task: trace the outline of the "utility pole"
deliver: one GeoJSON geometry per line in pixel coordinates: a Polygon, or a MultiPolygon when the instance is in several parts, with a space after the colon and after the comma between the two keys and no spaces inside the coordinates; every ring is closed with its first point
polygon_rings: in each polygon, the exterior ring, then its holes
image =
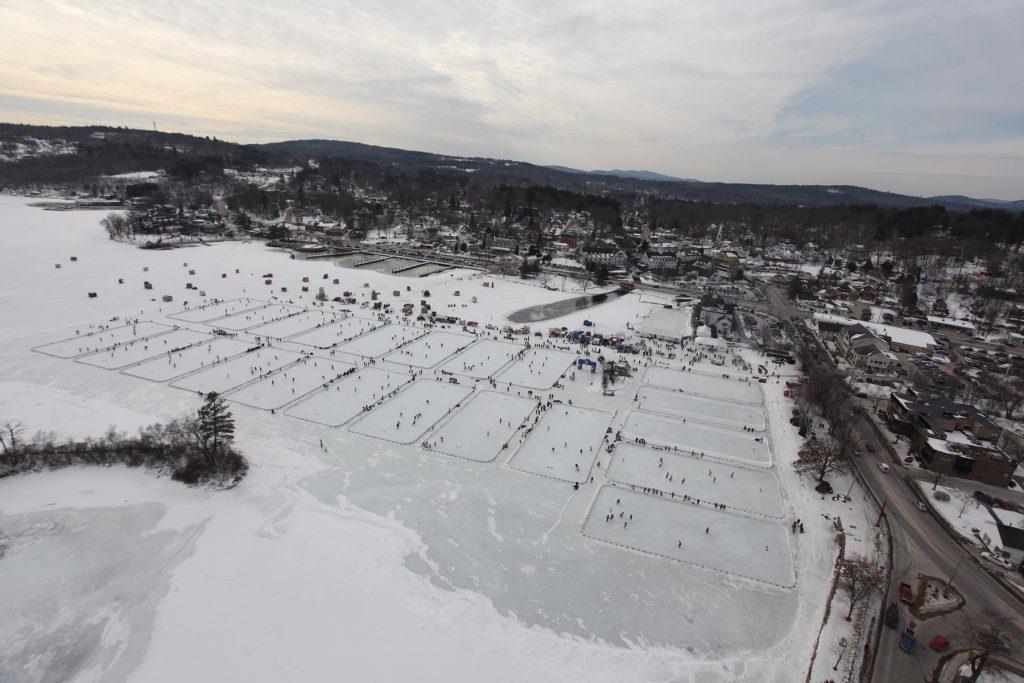
{"type": "Polygon", "coordinates": [[[939,482],[941,478],[942,474],[941,472],[937,472],[937,474],[935,480],[933,484],[932,490],[935,491],[939,482]]]}
{"type": "Polygon", "coordinates": [[[876,527],[878,527],[885,513],[885,509],[887,504],[887,499],[885,499],[882,504],[878,518],[875,524],[876,527]]]}
{"type": "Polygon", "coordinates": [[[948,581],[947,582],[947,587],[952,586],[953,579],[954,579],[959,569],[964,557],[966,556],[966,551],[963,551],[961,556],[948,581]]]}

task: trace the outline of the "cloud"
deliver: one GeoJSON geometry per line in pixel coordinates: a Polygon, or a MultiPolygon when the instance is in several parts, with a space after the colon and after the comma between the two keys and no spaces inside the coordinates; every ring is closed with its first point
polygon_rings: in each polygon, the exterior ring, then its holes
{"type": "MultiPolygon", "coordinates": [[[[0,47],[0,118],[121,124],[149,123],[246,141],[302,137],[329,137],[452,153],[506,157],[584,167],[647,167],[679,175],[727,180],[867,183],[889,177],[892,153],[903,153],[901,190],[929,193],[949,160],[970,158],[971,187],[990,195],[1013,194],[1024,178],[998,157],[1022,160],[1021,92],[1013,87],[1023,65],[1012,32],[1024,22],[1024,11],[1017,3],[994,0],[972,7],[926,1],[838,3],[812,0],[558,4],[546,2],[521,3],[312,1],[303,3],[151,1],[145,3],[42,0],[28,4],[10,0],[0,3],[6,41],[0,47]]],[[[962,168],[947,178],[962,183],[962,168]]]]}

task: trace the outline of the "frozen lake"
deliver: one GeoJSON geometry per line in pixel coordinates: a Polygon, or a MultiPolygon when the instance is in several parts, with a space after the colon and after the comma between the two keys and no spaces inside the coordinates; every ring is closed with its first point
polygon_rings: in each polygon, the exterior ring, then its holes
{"type": "Polygon", "coordinates": [[[518,470],[570,482],[582,482],[588,480],[594,463],[602,452],[602,445],[613,416],[609,412],[567,405],[558,404],[544,412],[526,439],[509,461],[510,466],[518,470]]]}
{"type": "Polygon", "coordinates": [[[290,342],[322,349],[329,348],[352,339],[384,325],[381,321],[371,320],[356,316],[350,316],[308,331],[291,338],[290,342]]]}
{"type": "Polygon", "coordinates": [[[576,354],[540,347],[531,347],[525,351],[522,357],[494,378],[498,381],[536,389],[548,389],[552,387],[575,360],[576,354]]]}
{"type": "Polygon", "coordinates": [[[195,307],[190,307],[176,313],[170,314],[169,318],[185,322],[204,322],[233,315],[242,312],[262,308],[269,305],[268,301],[248,298],[239,298],[195,307]]]}
{"type": "Polygon", "coordinates": [[[262,338],[276,340],[282,340],[311,331],[333,322],[337,317],[335,313],[329,310],[312,309],[303,311],[299,309],[293,315],[248,329],[247,334],[262,338]]]}
{"type": "Polygon", "coordinates": [[[706,397],[728,401],[734,401],[758,404],[763,402],[759,384],[754,380],[745,380],[703,374],[698,372],[674,370],[660,367],[651,367],[644,377],[644,384],[671,389],[681,390],[706,397]]]}
{"type": "Polygon", "coordinates": [[[348,430],[376,438],[403,444],[415,443],[440,420],[455,411],[459,403],[472,394],[473,389],[461,385],[429,380],[419,380],[409,385],[397,394],[349,425],[348,430]]]}
{"type": "Polygon", "coordinates": [[[479,462],[490,462],[496,458],[527,418],[538,406],[538,400],[497,391],[480,391],[452,417],[427,438],[431,450],[479,462]]]}
{"type": "Polygon", "coordinates": [[[265,347],[202,369],[178,379],[171,383],[173,387],[204,394],[211,392],[223,393],[246,382],[252,381],[297,360],[302,356],[298,353],[276,348],[265,347]]]}
{"type": "Polygon", "coordinates": [[[162,334],[137,340],[125,342],[109,349],[77,358],[77,362],[107,369],[117,369],[198,343],[215,339],[212,335],[187,329],[179,329],[162,334]]]}
{"type": "Polygon", "coordinates": [[[525,346],[491,339],[482,339],[443,365],[440,369],[445,372],[464,375],[477,379],[488,379],[511,361],[519,352],[523,351],[525,346]]]}
{"type": "Polygon", "coordinates": [[[364,409],[385,399],[388,395],[411,381],[409,375],[371,367],[361,369],[354,373],[339,379],[326,388],[309,396],[287,410],[287,415],[333,427],[338,427],[364,412],[364,409]]]}
{"type": "Polygon", "coordinates": [[[120,344],[172,331],[172,326],[148,321],[142,321],[134,324],[114,324],[110,326],[95,326],[87,332],[80,335],[36,347],[35,351],[62,358],[70,358],[110,348],[120,344]]]}
{"type": "Polygon", "coordinates": [[[389,324],[373,330],[339,346],[337,350],[356,355],[371,358],[378,358],[385,355],[396,348],[426,334],[426,329],[407,325],[389,324]]]}
{"type": "Polygon", "coordinates": [[[249,347],[248,343],[235,339],[223,337],[216,337],[206,343],[201,343],[133,366],[122,371],[126,374],[158,382],[168,381],[185,374],[220,362],[245,352],[249,347]]]}
{"type": "Polygon", "coordinates": [[[418,368],[431,368],[458,352],[464,350],[476,341],[476,337],[472,335],[446,331],[432,331],[422,337],[403,346],[384,357],[386,361],[403,364],[418,368]]]}
{"type": "Polygon", "coordinates": [[[334,381],[345,372],[352,369],[353,365],[314,356],[304,358],[264,378],[246,385],[227,394],[226,398],[230,401],[265,410],[276,410],[334,381]]]}
{"type": "Polygon", "coordinates": [[[667,413],[705,422],[717,423],[732,426],[748,427],[759,431],[765,429],[765,422],[763,410],[760,406],[749,404],[718,400],[682,391],[643,386],[638,391],[638,408],[648,411],[667,413]]]}
{"type": "Polygon", "coordinates": [[[652,444],[674,447],[710,457],[737,461],[757,466],[768,467],[772,465],[771,453],[766,443],[758,440],[762,435],[687,421],[631,410],[621,428],[623,436],[630,439],[637,437],[645,439],[652,444]]]}

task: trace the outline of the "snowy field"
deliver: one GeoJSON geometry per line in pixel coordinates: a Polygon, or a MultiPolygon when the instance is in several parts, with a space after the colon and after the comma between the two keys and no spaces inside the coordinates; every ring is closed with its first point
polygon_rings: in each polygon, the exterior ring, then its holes
{"type": "Polygon", "coordinates": [[[350,316],[342,319],[308,331],[291,338],[290,342],[323,349],[329,348],[352,339],[360,335],[380,327],[386,323],[357,316],[350,316]]]}
{"type": "Polygon", "coordinates": [[[312,394],[287,410],[285,414],[301,419],[337,428],[363,412],[365,408],[383,400],[390,394],[410,381],[409,375],[375,368],[364,368],[339,379],[321,391],[312,394]]]}
{"type": "Polygon", "coordinates": [[[334,321],[337,316],[333,311],[315,309],[302,311],[298,308],[295,314],[278,320],[251,328],[246,331],[248,335],[254,335],[260,338],[276,340],[283,340],[306,332],[313,331],[334,321]]]}
{"type": "Polygon", "coordinates": [[[757,380],[744,380],[703,374],[696,372],[687,372],[659,367],[651,367],[644,378],[644,384],[665,388],[681,390],[709,398],[755,404],[762,404],[762,399],[757,380]]]}
{"type": "Polygon", "coordinates": [[[353,369],[353,365],[323,358],[313,356],[303,358],[295,363],[287,366],[269,376],[246,385],[226,395],[227,400],[263,410],[276,410],[320,388],[325,388],[347,371],[353,369]]]}
{"type": "Polygon", "coordinates": [[[185,322],[200,323],[233,315],[242,312],[262,308],[269,305],[267,301],[244,297],[195,307],[190,307],[178,312],[168,315],[169,318],[185,322]]]}
{"type": "Polygon", "coordinates": [[[350,425],[349,430],[359,434],[402,444],[412,443],[419,439],[440,420],[457,410],[457,406],[473,392],[471,388],[456,384],[426,380],[420,380],[413,383],[350,425]]]}
{"type": "Polygon", "coordinates": [[[642,552],[785,588],[792,587],[796,579],[790,542],[790,529],[783,523],[736,514],[657,495],[650,495],[615,486],[603,486],[598,493],[583,527],[583,532],[590,537],[642,552]]]}
{"type": "Polygon", "coordinates": [[[575,360],[577,356],[571,353],[539,347],[532,347],[524,352],[523,357],[515,362],[496,377],[497,381],[504,382],[535,389],[550,389],[575,360]]]}
{"type": "MultiPolygon", "coordinates": [[[[619,431],[654,364],[711,393],[717,372],[750,377],[733,366],[705,370],[706,380],[686,367],[704,367],[692,345],[646,344],[653,356],[624,355],[635,368],[611,396],[601,392],[600,376],[584,372],[551,388],[581,350],[563,340],[539,342],[522,364],[505,357],[526,347],[485,338],[421,373],[413,384],[389,389],[413,376],[379,359],[399,344],[431,332],[394,313],[373,313],[370,292],[429,288],[434,309],[501,329],[511,312],[575,295],[574,284],[555,292],[533,282],[455,269],[415,280],[298,258],[255,241],[148,251],[108,239],[99,223],[104,212],[38,210],[24,199],[0,196],[0,226],[5,242],[5,287],[0,290],[0,308],[14,324],[0,327],[0,420],[21,419],[29,432],[55,430],[57,439],[96,437],[110,425],[126,431],[196,412],[203,392],[241,390],[303,357],[297,350],[363,341],[364,356],[324,351],[359,368],[322,389],[323,372],[310,373],[311,394],[273,413],[232,402],[238,446],[252,465],[247,478],[229,492],[192,489],[140,469],[86,467],[0,478],[0,615],[0,679],[39,681],[323,680],[342,676],[361,680],[488,681],[693,681],[757,683],[802,681],[821,619],[836,557],[830,518],[848,508],[823,500],[796,477],[790,464],[801,442],[787,418],[793,406],[777,376],[765,388],[728,380],[722,401],[764,405],[766,443],[781,461],[771,468],[661,451],[674,479],[686,469],[686,494],[703,500],[699,506],[632,491],[630,485],[651,489],[663,473],[621,441],[610,454],[602,443],[606,424],[619,431]],[[302,278],[322,278],[327,297],[354,292],[353,315],[262,349],[243,352],[250,334],[219,338],[113,372],[31,351],[40,344],[73,357],[183,325],[208,333],[217,326],[199,318],[235,316],[239,328],[266,324],[267,311],[320,310],[314,292],[301,292],[302,278]],[[751,494],[760,470],[775,478],[785,504],[779,530],[754,513],[771,507],[751,494]],[[503,451],[489,422],[510,430],[542,383],[551,423],[532,414],[503,451]],[[607,511],[593,505],[612,485],[634,516],[627,528],[603,521],[607,511]],[[444,371],[503,382],[474,394],[466,384],[448,384],[444,371]],[[131,320],[150,321],[92,342],[84,334],[131,320]],[[246,319],[241,301],[265,294],[267,303],[246,319]],[[428,450],[442,436],[455,457],[428,450]],[[790,536],[788,524],[800,516],[807,533],[790,536]],[[524,463],[550,476],[523,476],[524,463]],[[717,486],[727,476],[736,481],[734,491],[717,486]],[[472,461],[494,456],[506,466],[472,461]],[[274,272],[274,294],[262,281],[274,272]],[[390,325],[376,338],[368,327],[390,325]]],[[[541,324],[577,328],[588,318],[598,332],[627,334],[660,299],[643,290],[541,324]]],[[[742,350],[745,360],[765,362],[755,350],[742,350]]],[[[290,400],[290,380],[280,390],[290,400]]]]}
{"type": "Polygon", "coordinates": [[[205,394],[211,392],[224,393],[244,383],[255,380],[299,359],[301,354],[291,351],[268,347],[264,347],[206,368],[180,378],[171,383],[172,387],[205,394]]]}
{"type": "Polygon", "coordinates": [[[373,330],[339,346],[338,350],[355,355],[370,358],[378,358],[411,341],[427,333],[423,328],[406,325],[391,324],[373,330]]]}
{"type": "Polygon", "coordinates": [[[433,367],[454,354],[470,346],[477,339],[474,335],[445,331],[432,331],[425,336],[413,341],[385,356],[384,360],[420,368],[429,368],[433,367]]]}
{"type": "Polygon", "coordinates": [[[614,415],[608,412],[573,406],[557,404],[544,412],[523,443],[509,461],[511,467],[518,470],[570,482],[583,482],[589,478],[593,464],[602,453],[602,443],[614,415]]]}
{"type": "Polygon", "coordinates": [[[213,340],[212,335],[187,329],[179,329],[163,334],[120,344],[109,349],[77,358],[76,362],[108,369],[121,368],[196,344],[213,340]]]}
{"type": "Polygon", "coordinates": [[[170,326],[146,321],[136,323],[106,327],[77,336],[36,347],[35,351],[62,358],[70,358],[111,348],[117,345],[169,332],[174,328],[170,326]]]}
{"type": "Polygon", "coordinates": [[[282,304],[272,304],[263,307],[241,311],[230,315],[205,321],[205,324],[218,329],[233,331],[241,331],[280,319],[301,312],[301,308],[295,306],[282,304]]]}
{"type": "Polygon", "coordinates": [[[690,500],[705,505],[718,504],[734,510],[779,519],[783,518],[784,506],[778,480],[773,472],[760,469],[751,469],[703,459],[688,454],[644,447],[624,442],[616,445],[606,476],[612,482],[657,490],[669,498],[690,500]]]}
{"type": "Polygon", "coordinates": [[[694,310],[690,307],[684,307],[677,309],[665,309],[662,305],[652,309],[649,314],[640,320],[636,327],[640,334],[666,340],[679,340],[685,337],[691,337],[693,333],[692,323],[694,310]]]}
{"type": "Polygon", "coordinates": [[[527,418],[537,407],[539,403],[536,399],[514,395],[508,392],[480,391],[427,439],[430,450],[480,462],[490,462],[495,460],[527,418]]]}
{"type": "Polygon", "coordinates": [[[707,425],[631,410],[622,427],[622,435],[627,438],[641,438],[647,440],[650,444],[677,448],[710,457],[736,461],[757,466],[768,467],[772,465],[771,453],[766,443],[757,434],[707,425]]]}
{"type": "Polygon", "coordinates": [[[476,379],[488,379],[510,362],[519,352],[523,351],[525,346],[491,339],[482,339],[443,365],[440,371],[469,376],[476,379]]]}
{"type": "Polygon", "coordinates": [[[230,338],[217,337],[206,343],[201,343],[133,366],[122,371],[126,374],[158,382],[169,381],[180,376],[220,362],[245,352],[251,346],[245,342],[230,338]]]}
{"type": "Polygon", "coordinates": [[[648,411],[666,413],[700,421],[733,426],[746,427],[760,431],[765,429],[764,413],[761,407],[748,404],[713,399],[677,390],[669,390],[655,387],[645,386],[638,391],[638,408],[648,411]]]}

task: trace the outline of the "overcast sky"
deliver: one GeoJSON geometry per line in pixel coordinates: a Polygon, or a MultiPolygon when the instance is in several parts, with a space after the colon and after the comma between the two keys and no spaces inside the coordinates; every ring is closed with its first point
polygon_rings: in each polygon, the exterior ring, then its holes
{"type": "Polygon", "coordinates": [[[1007,199],[1024,199],[1024,2],[1017,0],[879,2],[874,0],[705,0],[701,2],[467,2],[234,0],[230,2],[0,0],[0,121],[125,125],[195,133],[244,142],[320,137],[462,155],[487,156],[578,167],[647,169],[700,180],[861,185],[920,195],[959,193],[1007,199]]]}

